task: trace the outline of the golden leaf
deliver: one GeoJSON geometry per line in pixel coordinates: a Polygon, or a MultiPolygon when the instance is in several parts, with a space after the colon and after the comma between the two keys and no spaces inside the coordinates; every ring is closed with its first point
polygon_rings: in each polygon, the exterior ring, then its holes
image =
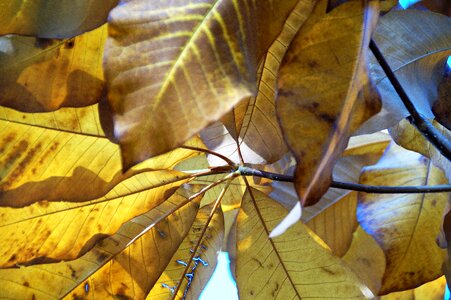
{"type": "Polygon", "coordinates": [[[185,0],[174,2],[124,1],[110,12],[109,27],[109,35],[105,53],[106,77],[109,90],[108,99],[114,111],[115,134],[120,142],[125,169],[149,157],[163,153],[180,145],[213,121],[217,120],[242,99],[256,94],[256,73],[257,65],[270,44],[280,31],[284,22],[297,1],[292,0],[284,1],[263,0],[258,2],[250,1],[217,1],[207,0],[196,2],[185,0]]]}
{"type": "Polygon", "coordinates": [[[189,230],[197,212],[200,198],[189,201],[187,197],[193,193],[181,187],[174,195],[154,209],[129,221],[121,226],[117,233],[97,243],[94,248],[81,257],[72,261],[0,270],[0,281],[3,287],[0,291],[0,297],[40,299],[60,299],[66,295],[71,299],[79,297],[95,297],[104,298],[126,296],[142,300],[154,284],[189,230]]]}
{"type": "Polygon", "coordinates": [[[352,298],[365,299],[366,296],[371,297],[371,293],[348,268],[340,259],[333,255],[324,243],[301,223],[297,223],[281,236],[273,239],[268,239],[269,232],[286,214],[286,210],[279,204],[271,200],[264,194],[254,189],[246,190],[245,198],[237,220],[237,255],[236,268],[237,282],[240,299],[286,299],[323,298],[327,299],[341,297],[348,299],[352,298]]]}
{"type": "Polygon", "coordinates": [[[327,190],[330,184],[333,165],[346,146],[350,133],[368,117],[378,109],[378,100],[369,86],[366,70],[366,54],[372,27],[378,15],[377,3],[371,2],[365,8],[360,1],[351,1],[340,6],[326,14],[327,1],[321,1],[317,6],[309,21],[303,26],[291,44],[280,70],[279,89],[277,109],[283,133],[290,149],[296,158],[297,164],[295,175],[295,184],[297,192],[303,204],[310,205],[315,204],[327,190]]]}
{"type": "MultiPolygon", "coordinates": [[[[413,288],[438,277],[442,274],[441,267],[445,259],[445,250],[439,247],[436,240],[441,230],[445,208],[448,202],[448,193],[426,194],[373,194],[359,193],[359,202],[357,210],[358,221],[365,230],[374,237],[386,254],[387,265],[382,284],[381,294],[413,288]]],[[[364,169],[361,176],[360,183],[370,185],[389,185],[393,186],[414,185],[434,185],[447,183],[446,178],[441,170],[434,166],[430,160],[414,152],[404,150],[393,143],[379,162],[375,165],[364,169]]]]}
{"type": "Polygon", "coordinates": [[[50,111],[66,106],[77,107],[90,105],[99,102],[102,96],[104,88],[103,70],[102,65],[104,45],[107,34],[106,25],[92,31],[68,40],[55,40],[39,39],[31,37],[16,36],[0,37],[0,91],[0,105],[10,107],[23,111],[31,112],[50,111]]]}

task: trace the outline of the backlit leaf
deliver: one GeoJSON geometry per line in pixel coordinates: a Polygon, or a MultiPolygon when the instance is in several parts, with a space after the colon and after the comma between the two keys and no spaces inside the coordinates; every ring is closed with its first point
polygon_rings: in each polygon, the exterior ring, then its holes
{"type": "Polygon", "coordinates": [[[201,232],[208,219],[212,205],[202,208],[197,215],[193,225],[188,234],[176,252],[171,259],[170,262],[153,288],[148,295],[146,299],[170,299],[172,296],[171,289],[178,284],[182,284],[175,299],[198,299],[201,292],[207,283],[216,267],[217,260],[217,256],[222,246],[224,235],[224,217],[220,209],[216,211],[208,226],[206,233],[202,237],[201,232]],[[188,274],[182,279],[181,277],[192,254],[191,250],[193,249],[199,239],[202,239],[201,246],[197,253],[188,267],[188,274]]]}
{"type": "Polygon", "coordinates": [[[0,270],[0,281],[2,285],[0,292],[0,297],[14,298],[59,299],[70,293],[69,299],[80,297],[99,297],[105,299],[112,295],[121,296],[129,296],[135,299],[143,299],[150,289],[189,230],[196,214],[200,199],[194,200],[181,207],[182,204],[187,203],[187,197],[191,195],[186,189],[179,189],[174,195],[154,209],[133,219],[121,226],[117,233],[97,243],[94,248],[78,259],[72,261],[59,263],[0,270]]]}
{"type": "Polygon", "coordinates": [[[236,274],[240,299],[278,299],[339,298],[347,299],[354,298],[363,299],[367,296],[371,298],[371,293],[348,268],[340,259],[333,255],[324,243],[312,232],[299,222],[282,235],[273,239],[268,239],[269,232],[286,215],[286,211],[282,206],[255,189],[246,190],[242,208],[238,216],[237,237],[237,251],[236,274]]]}
{"type": "Polygon", "coordinates": [[[381,297],[380,300],[419,300],[423,299],[432,300],[440,300],[444,299],[446,286],[446,281],[443,275],[442,277],[424,284],[417,288],[400,292],[395,292],[381,297]]]}
{"type": "Polygon", "coordinates": [[[241,152],[246,163],[252,163],[256,164],[267,163],[271,163],[279,159],[288,151],[282,136],[275,111],[276,86],[278,73],[280,64],[291,41],[294,37],[297,31],[304,23],[310,14],[317,0],[308,0],[306,1],[299,1],[287,19],[281,33],[272,44],[263,59],[258,76],[258,92],[256,97],[252,97],[242,100],[231,112],[226,115],[227,119],[223,121],[233,138],[239,142],[241,152]],[[250,148],[254,151],[246,151],[246,147],[250,148]],[[253,152],[259,155],[248,155],[253,152]]]}
{"type": "Polygon", "coordinates": [[[17,36],[0,37],[0,101],[1,105],[11,107],[23,111],[33,112],[54,110],[64,106],[78,107],[90,105],[96,103],[101,99],[104,87],[102,63],[104,46],[107,34],[106,25],[97,29],[74,38],[66,40],[55,40],[39,39],[31,37],[17,36]]]}
{"type": "Polygon", "coordinates": [[[31,35],[46,38],[63,38],[72,37],[93,29],[105,23],[110,9],[116,5],[119,0],[103,0],[101,1],[91,0],[3,0],[0,6],[0,35],[11,34],[31,35]]]}
{"type": "Polygon", "coordinates": [[[106,77],[109,90],[108,98],[114,111],[115,133],[121,145],[124,167],[127,168],[147,158],[170,150],[180,145],[213,121],[218,120],[243,98],[256,94],[256,77],[257,65],[267,49],[280,31],[284,22],[297,1],[292,0],[284,1],[263,0],[256,2],[248,0],[244,1],[207,0],[196,2],[185,0],[161,2],[137,0],[135,1],[120,1],[120,5],[111,11],[109,22],[109,36],[106,48],[106,77]]]}
{"type": "MultiPolygon", "coordinates": [[[[359,202],[357,211],[358,221],[367,233],[373,236],[385,252],[387,260],[387,265],[382,284],[381,293],[384,294],[416,287],[424,283],[437,278],[442,274],[441,267],[445,257],[445,250],[440,248],[436,240],[440,233],[445,208],[448,202],[448,193],[426,194],[373,194],[359,193],[359,202]]],[[[414,185],[429,185],[446,184],[447,180],[442,171],[433,165],[431,161],[417,153],[405,150],[396,145],[392,144],[381,160],[374,166],[365,168],[361,176],[360,183],[371,185],[389,185],[393,186],[414,185]]]]}
{"type": "Polygon", "coordinates": [[[368,117],[378,109],[378,98],[373,96],[366,74],[366,54],[372,27],[378,15],[377,3],[371,2],[368,7],[363,7],[361,1],[351,1],[340,6],[326,14],[327,1],[322,1],[317,5],[313,16],[300,30],[290,46],[280,71],[277,110],[285,138],[297,161],[295,176],[295,186],[303,205],[311,205],[316,203],[329,187],[334,163],[346,146],[350,133],[354,130],[368,117]]]}
{"type": "MultiPolygon", "coordinates": [[[[439,14],[425,11],[413,10],[395,10],[382,17],[375,31],[373,38],[399,81],[419,112],[428,118],[434,119],[431,109],[432,104],[437,100],[437,88],[443,76],[445,61],[451,53],[451,19],[439,14]]],[[[373,132],[393,126],[409,114],[377,61],[371,55],[370,66],[370,74],[382,97],[383,107],[380,113],[376,115],[363,125],[360,132],[373,132]]]]}
{"type": "Polygon", "coordinates": [[[371,290],[376,295],[378,294],[381,287],[382,279],[385,271],[386,261],[384,252],[374,239],[373,237],[368,234],[359,226],[355,232],[354,232],[351,245],[346,253],[343,257],[343,259],[348,265],[371,290]]]}

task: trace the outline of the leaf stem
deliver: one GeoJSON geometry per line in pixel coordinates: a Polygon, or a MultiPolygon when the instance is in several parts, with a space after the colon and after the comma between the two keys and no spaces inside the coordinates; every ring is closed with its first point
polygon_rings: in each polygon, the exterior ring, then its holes
{"type": "Polygon", "coordinates": [[[445,137],[441,133],[438,129],[433,126],[431,122],[417,111],[414,104],[410,99],[386,60],[375,42],[371,39],[369,47],[381,66],[386,75],[408,111],[410,115],[407,119],[421,132],[426,139],[434,145],[440,152],[443,155],[449,160],[451,160],[451,142],[445,137]]]}
{"type": "MultiPolygon", "coordinates": [[[[394,194],[423,193],[430,193],[451,192],[451,185],[418,186],[372,186],[355,183],[343,182],[332,181],[331,185],[330,187],[342,189],[351,190],[369,193],[379,193],[383,194],[387,193],[394,194]]],[[[259,170],[244,166],[240,166],[238,170],[241,175],[248,176],[255,176],[262,177],[274,180],[288,182],[294,182],[294,176],[280,174],[259,170]]]]}
{"type": "Polygon", "coordinates": [[[184,145],[179,148],[181,148],[202,152],[216,156],[219,158],[220,158],[225,161],[228,165],[232,166],[236,166],[236,163],[235,163],[227,157],[223,155],[216,152],[212,151],[211,150],[202,148],[189,146],[184,145]]]}

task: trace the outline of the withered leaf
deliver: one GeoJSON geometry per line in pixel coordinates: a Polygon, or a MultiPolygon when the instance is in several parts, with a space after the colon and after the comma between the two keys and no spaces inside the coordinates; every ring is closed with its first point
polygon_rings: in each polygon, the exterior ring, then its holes
{"type": "Polygon", "coordinates": [[[371,31],[378,14],[377,3],[371,2],[365,8],[360,1],[351,1],[340,6],[326,14],[327,1],[322,1],[317,6],[312,17],[301,29],[291,44],[280,71],[277,111],[284,136],[297,161],[295,176],[295,186],[303,205],[311,205],[316,203],[329,187],[333,165],[346,146],[350,134],[370,115],[378,110],[378,99],[373,97],[372,92],[366,95],[371,90],[366,73],[366,55],[371,31]]]}
{"type": "Polygon", "coordinates": [[[72,37],[93,29],[105,23],[110,10],[117,4],[118,0],[104,0],[100,1],[92,0],[60,1],[62,0],[2,0],[0,12],[0,35],[11,34],[29,35],[36,36],[43,38],[65,38],[72,37]]]}
{"type": "Polygon", "coordinates": [[[102,64],[104,45],[107,34],[106,25],[71,39],[61,40],[51,40],[20,36],[0,37],[0,97],[0,105],[9,107],[28,112],[38,112],[55,110],[61,107],[78,107],[90,105],[100,101],[104,90],[104,81],[102,64]]]}
{"type": "Polygon", "coordinates": [[[114,111],[115,133],[120,143],[125,169],[151,156],[163,153],[180,145],[213,121],[220,119],[223,115],[242,99],[256,94],[256,72],[258,63],[273,40],[280,31],[285,20],[297,1],[292,0],[275,2],[268,0],[254,2],[249,0],[237,2],[207,0],[196,2],[183,0],[172,2],[123,1],[110,13],[109,26],[109,35],[105,53],[106,77],[109,90],[108,99],[114,111]]]}
{"type": "MultiPolygon", "coordinates": [[[[448,202],[448,193],[426,194],[371,194],[359,193],[359,202],[357,211],[358,221],[367,233],[373,236],[385,252],[387,260],[387,265],[381,288],[381,294],[413,288],[441,276],[441,266],[445,259],[445,250],[438,245],[436,240],[441,230],[445,208],[448,202]]],[[[412,185],[434,185],[447,183],[446,178],[441,170],[434,166],[430,160],[417,153],[405,150],[393,143],[378,164],[364,169],[361,176],[360,183],[371,185],[389,185],[393,186],[412,185]]]]}

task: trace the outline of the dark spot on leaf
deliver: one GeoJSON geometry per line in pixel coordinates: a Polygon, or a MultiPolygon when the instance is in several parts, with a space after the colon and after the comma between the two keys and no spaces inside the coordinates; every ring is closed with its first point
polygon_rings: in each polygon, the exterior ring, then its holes
{"type": "Polygon", "coordinates": [[[335,122],[335,117],[330,115],[326,113],[321,113],[317,115],[319,116],[319,118],[324,121],[331,124],[335,122]]]}
{"type": "Polygon", "coordinates": [[[335,275],[336,273],[335,272],[331,270],[326,267],[322,267],[321,269],[327,273],[331,275],[335,275]]]}
{"type": "Polygon", "coordinates": [[[133,298],[132,297],[121,294],[116,294],[113,296],[115,300],[133,300],[133,298]]]}
{"type": "Polygon", "coordinates": [[[435,207],[437,202],[436,203],[436,199],[435,199],[431,201],[431,205],[435,207]]]}
{"type": "Polygon", "coordinates": [[[16,261],[17,257],[16,254],[14,254],[9,258],[8,262],[11,262],[16,261]]]}
{"type": "Polygon", "coordinates": [[[408,275],[412,277],[415,276],[415,272],[408,272],[408,275]]]}
{"type": "Polygon", "coordinates": [[[76,270],[70,265],[68,265],[68,269],[69,268],[71,272],[71,276],[73,279],[77,279],[76,272],[76,270]]]}
{"type": "Polygon", "coordinates": [[[28,287],[30,286],[28,281],[25,281],[23,284],[23,286],[28,287]]]}
{"type": "Polygon", "coordinates": [[[36,300],[36,297],[34,293],[32,296],[32,300],[36,300]]]}
{"type": "Polygon", "coordinates": [[[64,47],[67,49],[72,49],[74,47],[75,43],[75,39],[72,39],[68,41],[64,44],[64,47]]]}
{"type": "Polygon", "coordinates": [[[284,97],[292,97],[296,95],[294,92],[288,89],[289,90],[283,89],[281,89],[278,91],[278,95],[284,97]]]}
{"type": "Polygon", "coordinates": [[[317,68],[319,64],[314,60],[309,60],[307,64],[308,64],[309,67],[313,69],[317,68]]]}
{"type": "Polygon", "coordinates": [[[250,290],[250,295],[254,295],[254,291],[250,290]]]}
{"type": "Polygon", "coordinates": [[[42,49],[45,49],[53,44],[56,40],[52,39],[42,38],[36,38],[35,45],[35,47],[42,49]]]}
{"type": "Polygon", "coordinates": [[[100,263],[107,259],[108,257],[108,255],[104,253],[100,253],[98,254],[96,259],[98,263],[100,263]]]}

